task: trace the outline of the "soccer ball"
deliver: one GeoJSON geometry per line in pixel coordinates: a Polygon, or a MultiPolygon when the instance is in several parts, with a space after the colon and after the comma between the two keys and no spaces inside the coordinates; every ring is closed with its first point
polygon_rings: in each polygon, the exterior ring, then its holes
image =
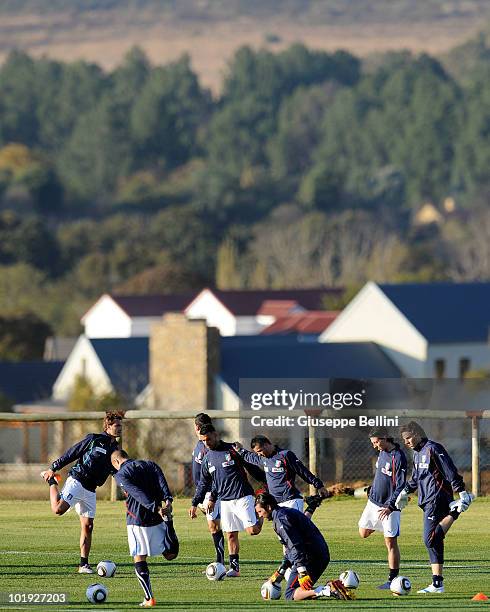
{"type": "Polygon", "coordinates": [[[264,600],[278,600],[281,596],[281,586],[268,580],[261,586],[261,595],[264,600]]]}
{"type": "Polygon", "coordinates": [[[411,590],[411,584],[410,580],[406,577],[402,576],[398,576],[392,580],[390,585],[390,589],[393,594],[399,596],[404,596],[409,594],[411,590]]]}
{"type": "Polygon", "coordinates": [[[102,603],[106,601],[108,593],[108,590],[103,584],[97,583],[89,585],[86,591],[86,596],[89,602],[95,604],[102,603]]]}
{"type": "Polygon", "coordinates": [[[206,577],[211,581],[219,581],[224,579],[226,575],[226,569],[224,565],[218,562],[213,562],[208,565],[206,569],[206,577]]]}
{"type": "Polygon", "coordinates": [[[98,563],[97,568],[97,574],[102,577],[111,577],[115,575],[116,569],[116,564],[111,561],[107,560],[106,561],[102,561],[98,563]]]}
{"type": "Polygon", "coordinates": [[[342,572],[339,577],[340,580],[346,588],[353,589],[358,588],[360,582],[359,575],[354,571],[349,569],[349,570],[342,572]]]}

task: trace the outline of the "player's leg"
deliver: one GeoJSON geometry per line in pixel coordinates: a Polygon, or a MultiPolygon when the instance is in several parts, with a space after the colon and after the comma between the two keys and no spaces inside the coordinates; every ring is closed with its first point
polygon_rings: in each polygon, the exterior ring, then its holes
{"type": "Polygon", "coordinates": [[[165,517],[161,525],[163,532],[163,549],[162,554],[166,560],[174,560],[178,555],[180,546],[179,542],[174,526],[173,521],[171,517],[165,517]]]}
{"type": "Polygon", "coordinates": [[[41,478],[47,482],[49,486],[49,490],[50,504],[52,512],[57,515],[62,515],[68,511],[70,507],[69,503],[62,499],[59,489],[59,481],[60,477],[58,474],[54,474],[50,478],[48,474],[53,473],[49,470],[41,472],[41,478]]]}
{"type": "Polygon", "coordinates": [[[147,555],[141,554],[141,555],[133,555],[135,572],[137,578],[144,592],[144,599],[140,606],[143,607],[154,607],[156,603],[153,593],[150,578],[150,574],[147,562],[147,555]]]}
{"type": "Polygon", "coordinates": [[[444,550],[444,541],[445,533],[439,522],[447,515],[449,508],[448,503],[444,503],[439,506],[436,504],[424,508],[424,543],[428,551],[432,570],[432,583],[425,588],[418,591],[418,593],[444,593],[443,576],[444,550]]]}
{"type": "Polygon", "coordinates": [[[232,531],[230,532],[226,532],[228,546],[229,558],[229,569],[226,576],[231,578],[240,577],[239,556],[239,542],[238,531],[232,531]]]}
{"type": "Polygon", "coordinates": [[[80,524],[81,528],[80,539],[80,560],[79,573],[94,573],[88,562],[91,546],[94,523],[94,519],[86,516],[80,516],[80,524]]]}
{"type": "Polygon", "coordinates": [[[208,528],[212,536],[215,549],[216,553],[216,562],[224,564],[224,537],[219,520],[208,519],[208,528]]]}
{"type": "Polygon", "coordinates": [[[359,533],[360,537],[364,539],[370,536],[376,530],[372,529],[368,529],[360,527],[359,528],[359,533]]]}
{"type": "Polygon", "coordinates": [[[80,564],[78,572],[85,574],[92,574],[94,571],[89,564],[89,556],[91,548],[95,514],[96,512],[96,496],[95,492],[86,490],[76,479],[69,490],[73,492],[66,497],[66,486],[62,492],[62,497],[69,502],[75,501],[74,507],[80,518],[81,533],[80,534],[80,564]],[[69,495],[73,496],[68,499],[69,495]]]}
{"type": "Polygon", "coordinates": [[[364,539],[368,537],[376,531],[383,531],[383,527],[382,523],[379,519],[378,513],[380,508],[374,504],[369,499],[358,522],[359,533],[360,537],[364,539]]]}
{"type": "Polygon", "coordinates": [[[388,555],[388,559],[389,573],[387,582],[379,587],[377,588],[384,589],[389,589],[391,582],[395,578],[399,575],[400,559],[400,552],[398,544],[398,537],[385,537],[385,545],[387,549],[388,555]]]}

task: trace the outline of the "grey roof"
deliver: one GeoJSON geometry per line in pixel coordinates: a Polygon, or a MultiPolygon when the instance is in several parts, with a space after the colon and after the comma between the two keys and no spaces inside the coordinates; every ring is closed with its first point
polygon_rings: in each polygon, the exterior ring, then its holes
{"type": "Polygon", "coordinates": [[[28,402],[50,397],[52,393],[52,387],[62,368],[64,362],[60,361],[41,362],[37,361],[31,362],[0,362],[0,393],[13,403],[28,402]]]}
{"type": "Polygon", "coordinates": [[[221,338],[221,377],[237,394],[239,390],[239,378],[325,378],[354,379],[397,378],[403,377],[401,371],[376,343],[368,342],[323,343],[315,342],[303,342],[295,336],[235,336],[221,338]]]}
{"type": "Polygon", "coordinates": [[[404,315],[430,343],[457,343],[488,342],[490,321],[490,283],[428,283],[426,284],[402,284],[394,285],[382,284],[378,286],[404,315]]]}

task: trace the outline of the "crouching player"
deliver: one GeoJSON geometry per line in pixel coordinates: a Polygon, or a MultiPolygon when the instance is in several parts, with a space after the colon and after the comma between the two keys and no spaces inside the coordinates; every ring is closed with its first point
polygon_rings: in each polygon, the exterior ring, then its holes
{"type": "Polygon", "coordinates": [[[425,431],[418,423],[412,421],[400,429],[401,436],[406,446],[413,450],[413,468],[411,478],[397,498],[397,505],[401,510],[408,501],[408,493],[418,490],[418,502],[424,513],[424,543],[428,551],[432,569],[432,584],[417,593],[444,593],[442,570],[444,561],[444,539],[447,532],[461,513],[467,510],[473,498],[466,490],[463,479],[459,474],[452,460],[443,446],[427,438],[425,431]],[[453,502],[453,491],[459,493],[459,499],[453,502]]]}
{"type": "MultiPolygon", "coordinates": [[[[291,569],[286,587],[285,595],[286,599],[295,601],[328,597],[345,600],[354,598],[350,591],[344,587],[340,580],[331,581],[322,586],[313,587],[329,564],[330,558],[328,546],[321,533],[311,520],[298,510],[291,508],[279,506],[275,498],[270,493],[262,493],[255,499],[255,508],[259,517],[273,522],[273,527],[285,549],[287,558],[291,569]]],[[[269,579],[274,582],[275,574],[269,579]]]]}
{"type": "Polygon", "coordinates": [[[156,603],[152,590],[148,565],[146,560],[148,556],[157,556],[161,554],[168,560],[176,559],[179,549],[179,544],[172,520],[172,497],[162,470],[157,464],[151,461],[136,460],[130,459],[125,451],[116,449],[111,456],[111,461],[116,472],[115,479],[127,496],[126,504],[127,510],[127,528],[129,548],[134,560],[135,573],[144,591],[144,599],[140,607],[154,607],[156,603]]]}

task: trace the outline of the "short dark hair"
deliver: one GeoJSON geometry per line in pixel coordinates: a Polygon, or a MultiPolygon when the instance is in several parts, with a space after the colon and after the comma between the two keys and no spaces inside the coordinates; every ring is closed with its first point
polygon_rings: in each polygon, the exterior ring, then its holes
{"type": "Polygon", "coordinates": [[[259,445],[262,446],[265,444],[271,444],[270,440],[265,436],[263,435],[258,435],[254,437],[253,437],[251,441],[251,448],[253,449],[254,447],[259,445]]]}
{"type": "Polygon", "coordinates": [[[404,433],[408,433],[417,435],[423,438],[427,438],[427,434],[420,424],[414,421],[412,421],[400,427],[400,436],[404,433]]]}
{"type": "Polygon", "coordinates": [[[269,493],[265,492],[258,495],[255,500],[255,505],[259,505],[263,507],[270,506],[272,510],[278,507],[278,503],[274,496],[269,493]]]}
{"type": "Polygon", "coordinates": [[[384,439],[393,444],[394,442],[394,438],[389,434],[388,430],[384,427],[380,426],[381,427],[376,427],[370,430],[368,434],[369,439],[370,438],[377,437],[377,438],[384,439]]]}
{"type": "Polygon", "coordinates": [[[200,429],[203,425],[212,423],[212,419],[211,418],[208,414],[204,413],[198,413],[195,417],[194,423],[197,428],[200,429]]]}
{"type": "Polygon", "coordinates": [[[120,459],[128,459],[129,457],[128,453],[123,449],[117,449],[112,452],[111,457],[117,457],[120,459]]]}
{"type": "Polygon", "coordinates": [[[202,426],[199,431],[200,435],[205,435],[209,433],[215,432],[216,430],[213,425],[212,423],[207,423],[202,426]]]}

